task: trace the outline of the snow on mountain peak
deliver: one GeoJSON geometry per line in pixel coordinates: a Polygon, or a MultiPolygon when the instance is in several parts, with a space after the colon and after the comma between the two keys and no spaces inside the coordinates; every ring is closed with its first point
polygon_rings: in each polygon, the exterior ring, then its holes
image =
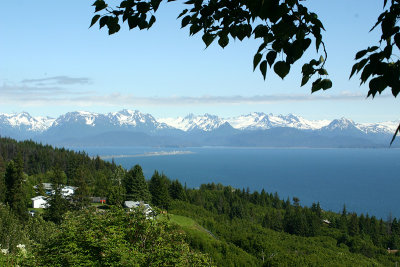
{"type": "Polygon", "coordinates": [[[357,128],[355,123],[351,120],[350,120],[343,117],[339,119],[336,119],[331,122],[325,127],[324,128],[328,130],[341,130],[353,128],[357,128]]]}
{"type": "Polygon", "coordinates": [[[0,124],[4,124],[9,126],[13,128],[24,128],[29,131],[37,132],[41,132],[46,130],[47,129],[52,125],[55,120],[55,119],[48,117],[33,117],[27,112],[20,112],[22,113],[6,114],[0,114],[0,124]]]}
{"type": "Polygon", "coordinates": [[[205,113],[207,114],[202,115],[198,115],[190,114],[184,117],[170,118],[162,118],[157,120],[162,122],[172,127],[185,131],[201,130],[204,131],[211,131],[223,125],[226,121],[219,118],[218,116],[209,114],[205,113]]]}
{"type": "Polygon", "coordinates": [[[239,117],[228,118],[227,120],[234,128],[244,130],[264,129],[268,129],[276,127],[288,127],[301,129],[306,130],[312,130],[319,129],[329,124],[331,122],[327,120],[321,120],[317,121],[307,120],[301,117],[292,114],[286,115],[275,115],[271,113],[267,115],[267,114],[259,112],[254,112],[247,115],[237,116],[239,117]]]}
{"type": "Polygon", "coordinates": [[[99,116],[100,114],[84,111],[77,111],[73,112],[69,112],[63,115],[62,115],[55,120],[54,125],[61,125],[65,123],[65,122],[70,123],[78,122],[81,123],[94,127],[96,124],[96,120],[99,116]]]}
{"type": "Polygon", "coordinates": [[[380,123],[356,123],[349,119],[343,118],[332,120],[308,120],[294,114],[282,115],[267,114],[262,112],[254,112],[244,115],[224,119],[212,114],[197,115],[189,114],[184,117],[155,119],[151,114],[146,114],[136,110],[124,109],[120,111],[106,114],[102,114],[84,111],[69,112],[60,116],[56,119],[48,117],[32,117],[28,112],[23,112],[16,114],[0,114],[0,126],[4,129],[11,128],[19,131],[36,132],[43,132],[53,127],[76,124],[81,125],[87,125],[95,130],[98,129],[116,129],[120,127],[133,130],[148,131],[152,132],[165,129],[179,129],[185,131],[211,131],[228,125],[240,130],[264,130],[277,127],[289,127],[304,130],[316,130],[339,131],[346,130],[357,131],[361,131],[367,134],[371,133],[382,134],[394,134],[399,122],[391,121],[380,123]]]}

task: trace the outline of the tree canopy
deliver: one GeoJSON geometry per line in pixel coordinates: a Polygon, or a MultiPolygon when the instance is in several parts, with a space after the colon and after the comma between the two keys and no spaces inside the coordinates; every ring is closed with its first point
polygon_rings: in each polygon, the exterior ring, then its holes
{"type": "MultiPolygon", "coordinates": [[[[252,38],[260,40],[260,45],[253,58],[253,71],[258,67],[265,81],[268,67],[273,70],[283,80],[289,72],[293,64],[300,59],[313,43],[318,56],[302,66],[302,75],[301,86],[306,85],[312,77],[311,93],[332,88],[332,82],[328,77],[328,72],[324,67],[328,56],[323,39],[322,33],[325,29],[317,14],[310,11],[304,4],[300,4],[306,0],[189,0],[184,2],[187,7],[177,16],[181,21],[182,28],[188,27],[191,35],[202,34],[202,39],[207,48],[215,39],[222,48],[226,47],[232,38],[242,41],[246,38],[252,38]]],[[[386,88],[390,88],[392,94],[395,98],[400,92],[400,61],[394,51],[400,50],[400,28],[397,24],[400,16],[400,0],[383,0],[383,11],[370,31],[380,27],[382,32],[381,38],[378,44],[360,51],[355,56],[356,63],[352,67],[350,78],[355,74],[360,73],[361,85],[369,81],[369,89],[367,96],[375,97],[377,93],[381,94],[386,88]]],[[[90,28],[98,22],[100,29],[107,25],[109,35],[114,34],[121,30],[121,25],[126,22],[130,30],[136,28],[141,30],[150,29],[156,21],[155,14],[163,0],[123,0],[117,6],[110,5],[104,0],[96,0],[93,5],[96,13],[91,20],[90,28]]],[[[393,137],[392,142],[400,130],[400,124],[393,137]]],[[[176,0],[166,0],[171,2],[176,0]]]]}

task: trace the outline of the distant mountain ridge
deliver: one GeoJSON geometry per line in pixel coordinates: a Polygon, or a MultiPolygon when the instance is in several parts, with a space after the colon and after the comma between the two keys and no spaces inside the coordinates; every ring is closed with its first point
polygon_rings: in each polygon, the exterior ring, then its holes
{"type": "Polygon", "coordinates": [[[100,144],[104,145],[123,144],[163,146],[186,146],[219,145],[234,146],[238,145],[261,146],[312,146],[343,147],[364,146],[382,146],[387,144],[389,139],[398,126],[398,122],[393,121],[378,123],[358,123],[346,118],[331,120],[308,120],[302,117],[291,114],[285,115],[266,114],[261,112],[256,112],[235,117],[223,118],[211,114],[197,115],[190,114],[185,117],[157,119],[150,114],[125,109],[118,112],[112,112],[104,114],[82,111],[69,112],[56,118],[44,117],[33,117],[27,112],[15,114],[0,114],[0,135],[20,139],[31,139],[52,144],[75,145],[93,145],[100,144]],[[245,138],[252,138],[251,142],[245,138]]]}

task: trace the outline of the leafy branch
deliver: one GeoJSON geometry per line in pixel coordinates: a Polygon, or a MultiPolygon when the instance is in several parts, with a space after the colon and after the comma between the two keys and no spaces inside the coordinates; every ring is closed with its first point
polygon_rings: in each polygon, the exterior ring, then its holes
{"type": "MultiPolygon", "coordinates": [[[[208,48],[216,39],[220,47],[225,48],[229,43],[231,39],[237,39],[241,41],[247,38],[261,39],[261,43],[253,59],[253,71],[258,67],[265,80],[268,66],[280,77],[284,79],[290,71],[293,64],[300,59],[314,41],[317,54],[322,44],[324,55],[318,59],[314,59],[303,66],[301,86],[306,85],[312,76],[318,75],[317,79],[312,83],[312,92],[332,88],[332,83],[329,79],[325,78],[328,74],[324,67],[327,55],[321,32],[325,30],[322,23],[316,14],[311,12],[297,0],[189,0],[183,3],[188,7],[181,12],[178,17],[181,21],[182,28],[188,27],[190,35],[201,33],[203,41],[208,48]],[[277,60],[279,54],[282,60],[277,60]]],[[[93,5],[97,14],[92,19],[90,27],[99,22],[100,29],[107,25],[109,35],[120,31],[120,18],[122,18],[122,23],[127,22],[130,29],[149,29],[156,21],[154,14],[158,9],[162,0],[123,0],[119,6],[112,8],[103,0],[96,0],[93,5]]]]}

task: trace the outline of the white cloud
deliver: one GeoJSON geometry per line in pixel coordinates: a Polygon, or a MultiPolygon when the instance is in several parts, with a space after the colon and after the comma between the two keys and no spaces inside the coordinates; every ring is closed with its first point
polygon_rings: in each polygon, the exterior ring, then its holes
{"type": "MultiPolygon", "coordinates": [[[[117,92],[112,94],[102,95],[94,91],[71,89],[61,85],[53,86],[46,84],[42,85],[41,82],[54,81],[59,84],[63,83],[68,85],[74,82],[69,83],[67,79],[73,79],[65,76],[50,77],[52,78],[24,80],[24,83],[15,85],[3,84],[0,88],[0,104],[16,104],[22,106],[38,106],[42,105],[53,106],[77,106],[86,107],[98,105],[103,106],[113,106],[117,107],[126,106],[202,106],[233,105],[247,104],[248,105],[282,103],[307,102],[316,101],[352,101],[365,100],[365,95],[361,93],[355,93],[344,91],[339,94],[330,94],[326,92],[322,92],[317,94],[283,94],[279,95],[229,96],[212,96],[208,95],[200,96],[177,96],[149,97],[137,96],[130,94],[121,94],[117,92]],[[30,83],[37,83],[31,86],[30,83]]],[[[390,97],[390,95],[382,95],[381,97],[390,97]]],[[[75,82],[80,83],[77,79],[75,82]]]]}
{"type": "Polygon", "coordinates": [[[59,76],[54,76],[52,77],[43,78],[35,79],[25,79],[20,82],[25,83],[29,83],[27,84],[35,83],[35,84],[40,86],[41,85],[55,84],[64,85],[85,84],[86,84],[90,83],[90,79],[86,77],[79,77],[59,76]]]}

